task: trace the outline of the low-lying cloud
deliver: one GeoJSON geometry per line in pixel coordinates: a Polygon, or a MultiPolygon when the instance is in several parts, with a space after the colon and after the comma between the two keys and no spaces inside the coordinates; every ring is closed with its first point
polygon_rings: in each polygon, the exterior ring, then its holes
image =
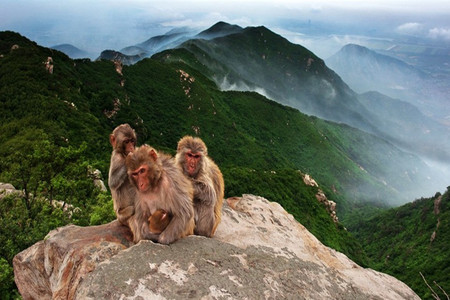
{"type": "Polygon", "coordinates": [[[433,28],[429,30],[429,34],[428,36],[433,39],[442,39],[448,41],[450,41],[450,28],[433,28]]]}
{"type": "Polygon", "coordinates": [[[400,34],[413,35],[419,35],[423,33],[423,25],[420,23],[415,22],[411,22],[409,23],[405,23],[401,25],[396,28],[396,32],[400,34]]]}

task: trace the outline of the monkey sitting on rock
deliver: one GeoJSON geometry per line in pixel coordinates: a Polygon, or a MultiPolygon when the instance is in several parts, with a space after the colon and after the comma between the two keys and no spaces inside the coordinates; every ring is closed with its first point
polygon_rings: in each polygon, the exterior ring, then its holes
{"type": "Polygon", "coordinates": [[[133,235],[133,239],[135,243],[143,239],[147,239],[164,244],[169,244],[185,236],[193,234],[194,230],[193,190],[191,182],[187,179],[176,165],[174,159],[170,156],[163,153],[159,153],[154,149],[148,145],[142,145],[126,156],[126,166],[130,182],[135,186],[137,194],[135,201],[135,214],[131,228],[133,235]],[[160,209],[168,213],[168,224],[159,234],[151,232],[152,222],[152,215],[160,209]]]}
{"type": "Polygon", "coordinates": [[[215,163],[208,155],[208,151],[204,142],[198,137],[185,136],[178,142],[176,160],[178,167],[182,170],[184,174],[192,183],[194,190],[194,195],[195,227],[194,233],[200,235],[210,237],[214,235],[218,225],[221,220],[223,199],[224,197],[224,183],[223,176],[219,168],[215,163]]]}

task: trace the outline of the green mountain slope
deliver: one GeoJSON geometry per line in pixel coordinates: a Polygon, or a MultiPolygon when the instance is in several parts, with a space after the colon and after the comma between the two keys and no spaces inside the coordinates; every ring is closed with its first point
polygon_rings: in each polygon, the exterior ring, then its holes
{"type": "Polygon", "coordinates": [[[450,248],[450,186],[442,196],[439,192],[433,197],[420,199],[398,208],[393,208],[355,226],[352,230],[363,244],[364,248],[371,259],[371,267],[393,275],[406,283],[415,290],[422,299],[433,299],[431,292],[419,274],[422,273],[426,280],[442,300],[446,297],[437,285],[433,284],[435,282],[446,291],[450,291],[450,258],[449,254],[450,248]]]}
{"type": "MultiPolygon", "coordinates": [[[[247,27],[239,32],[210,40],[194,39],[187,41],[179,46],[194,54],[199,63],[209,69],[208,75],[221,87],[225,89],[260,90],[271,98],[309,114],[334,121],[343,122],[376,133],[376,129],[367,118],[368,113],[358,101],[355,94],[333,71],[326,67],[324,61],[302,46],[293,44],[287,40],[264,27],[247,27]]],[[[177,57],[177,53],[169,50],[170,55],[177,57]]],[[[155,56],[164,58],[164,54],[155,56]]]]}
{"type": "MultiPolygon", "coordinates": [[[[354,112],[360,105],[354,95],[335,74],[319,61],[312,76],[302,63],[290,63],[286,58],[286,53],[294,53],[287,56],[303,62],[315,56],[303,47],[292,44],[264,28],[248,28],[240,33],[208,41],[204,40],[191,40],[185,43],[178,49],[166,50],[152,57],[168,63],[183,62],[198,70],[217,83],[220,76],[225,76],[234,83],[233,88],[239,88],[236,82],[251,78],[252,82],[245,81],[245,85],[257,90],[255,82],[270,83],[266,91],[277,89],[287,91],[293,89],[299,100],[331,114],[336,118],[340,115],[350,121],[355,116],[368,126],[363,116],[354,112]],[[271,62],[257,64],[252,62],[262,59],[256,54],[262,37],[267,35],[271,36],[266,41],[276,44],[267,48],[271,51],[285,51],[271,62]],[[307,79],[332,82],[341,95],[329,102],[326,97],[327,91],[315,85],[305,84],[307,79]],[[286,68],[297,78],[284,81],[286,74],[278,74],[286,68]],[[345,97],[346,93],[352,97],[345,97]]],[[[344,156],[352,153],[349,158],[372,180],[370,184],[363,183],[340,186],[340,192],[346,193],[357,187],[352,199],[382,201],[389,199],[389,203],[394,204],[404,203],[424,193],[428,193],[433,182],[440,182],[439,175],[431,171],[429,167],[413,155],[400,151],[390,144],[371,135],[365,134],[358,130],[354,131],[349,127],[325,122],[319,119],[319,124],[333,124],[329,127],[322,125],[320,134],[326,142],[330,142],[339,149],[343,149],[344,156]],[[326,138],[326,136],[334,136],[332,140],[326,138]],[[340,137],[345,132],[347,138],[340,137]]],[[[312,154],[298,155],[298,149],[288,149],[290,143],[296,144],[289,138],[280,145],[285,148],[290,161],[296,162],[296,166],[303,169],[313,167],[317,173],[323,164],[304,166],[309,162],[316,162],[321,153],[328,153],[328,151],[315,151],[315,158],[311,160],[312,154]]],[[[324,158],[328,163],[328,171],[323,172],[323,177],[331,173],[334,178],[339,177],[339,182],[348,180],[342,174],[343,170],[336,166],[336,159],[324,158]]],[[[270,113],[262,117],[261,121],[269,124],[259,124],[266,127],[280,126],[286,122],[281,119],[272,118],[270,113]]],[[[357,170],[353,170],[347,175],[359,174],[357,170]]],[[[297,139],[308,139],[302,133],[297,139]]],[[[282,128],[276,136],[284,135],[282,128]]],[[[328,180],[330,187],[337,184],[328,180]]],[[[306,129],[300,126],[299,133],[306,129]]]]}
{"type": "MultiPolygon", "coordinates": [[[[314,234],[330,240],[327,244],[341,250],[353,248],[348,254],[361,263],[365,259],[356,243],[342,227],[336,227],[324,209],[314,197],[314,189],[305,185],[296,171],[301,167],[301,158],[291,161],[295,154],[287,156],[287,152],[301,151],[312,160],[303,166],[314,171],[314,165],[318,163],[324,167],[324,172],[331,173],[333,165],[348,164],[343,169],[356,169],[341,153],[334,151],[330,145],[322,146],[327,161],[314,163],[315,149],[308,146],[323,143],[323,138],[314,127],[310,118],[293,109],[287,108],[254,93],[222,92],[217,89],[214,83],[195,70],[184,64],[166,64],[148,58],[133,66],[124,66],[120,75],[113,62],[106,61],[72,60],[60,52],[41,47],[12,32],[1,32],[0,37],[0,91],[1,97],[0,154],[2,158],[0,181],[10,180],[17,188],[24,189],[23,181],[13,176],[14,168],[26,154],[35,157],[39,140],[43,138],[56,148],[77,147],[86,142],[85,158],[107,175],[109,164],[110,148],[107,136],[117,124],[128,122],[137,130],[139,143],[149,143],[158,148],[174,153],[178,139],[185,134],[196,134],[202,137],[207,144],[211,155],[222,168],[227,182],[227,196],[234,196],[253,191],[269,196],[274,195],[286,202],[286,206],[296,207],[295,201],[306,201],[307,206],[315,207],[315,211],[297,210],[293,212],[298,220],[308,219],[314,234]],[[272,173],[266,171],[281,170],[293,180],[291,184],[293,189],[309,191],[306,198],[298,199],[278,184],[257,186],[257,178],[268,183],[272,173]],[[46,69],[47,57],[52,57],[53,73],[46,69]],[[313,229],[315,222],[328,225],[313,229]],[[254,172],[254,176],[243,178],[238,176],[254,172]],[[247,183],[240,185],[239,178],[247,183]],[[273,121],[266,123],[270,115],[273,121]]],[[[48,194],[48,190],[37,188],[36,191],[48,194]]]]}
{"type": "MultiPolygon", "coordinates": [[[[346,208],[352,208],[348,204],[369,200],[383,202],[389,198],[402,196],[399,187],[405,183],[401,174],[416,172],[420,180],[420,160],[408,155],[412,168],[407,170],[403,165],[405,155],[393,146],[375,137],[349,127],[328,122],[302,114],[296,110],[280,105],[255,93],[243,92],[220,92],[214,83],[197,70],[190,67],[183,62],[162,63],[153,59],[146,59],[132,66],[124,66],[119,75],[112,62],[104,61],[71,60],[60,52],[39,47],[33,43],[26,47],[21,47],[19,42],[8,42],[4,38],[1,84],[2,98],[2,140],[6,141],[27,127],[41,128],[54,139],[57,145],[79,145],[84,141],[88,143],[88,153],[99,161],[104,175],[107,171],[110,147],[106,137],[115,125],[128,122],[136,128],[141,143],[147,142],[163,149],[173,151],[179,138],[186,134],[196,134],[202,137],[208,145],[215,160],[223,167],[242,167],[261,170],[292,169],[310,173],[322,186],[329,196],[337,201],[342,214],[346,213],[346,208]],[[49,75],[43,64],[50,55],[53,59],[54,73],[49,75]],[[394,170],[383,171],[384,164],[392,164],[394,170]],[[11,50],[12,44],[19,44],[19,49],[11,50]],[[391,171],[395,176],[387,176],[391,171]]],[[[4,148],[1,154],[7,156],[14,152],[4,148]]],[[[409,176],[408,180],[414,183],[420,182],[409,176]]],[[[15,37],[25,44],[27,39],[15,37]]],[[[2,33],[8,37],[15,34],[2,33]]]]}
{"type": "MultiPolygon", "coordinates": [[[[1,225],[11,228],[0,236],[3,245],[0,268],[8,268],[14,254],[45,236],[49,229],[69,223],[87,225],[110,221],[112,211],[110,195],[95,192],[87,180],[87,164],[107,174],[111,149],[108,140],[108,135],[116,125],[129,122],[137,130],[139,144],[146,143],[173,154],[178,140],[185,134],[198,135],[207,143],[210,154],[224,172],[227,196],[239,196],[244,193],[254,193],[280,203],[324,243],[346,254],[360,264],[366,265],[366,257],[358,242],[340,225],[334,224],[325,209],[316,199],[317,188],[305,185],[298,170],[312,175],[329,198],[337,202],[339,217],[350,216],[356,205],[367,199],[384,203],[388,199],[401,195],[389,179],[383,182],[378,172],[384,172],[379,160],[383,159],[394,166],[403,160],[404,153],[382,140],[352,128],[310,117],[251,92],[223,92],[199,69],[194,68],[180,60],[162,61],[155,59],[145,59],[132,66],[121,66],[109,61],[72,60],[60,52],[42,47],[13,32],[0,32],[0,39],[0,166],[0,182],[11,182],[16,188],[26,190],[28,198],[1,202],[1,225]],[[74,210],[71,218],[61,210],[47,205],[42,199],[62,200],[70,207],[82,207],[81,212],[74,210]],[[386,157],[376,153],[379,147],[390,155],[386,157]]],[[[411,162],[419,162],[412,155],[411,162]]],[[[395,172],[406,172],[399,167],[395,172]]]]}

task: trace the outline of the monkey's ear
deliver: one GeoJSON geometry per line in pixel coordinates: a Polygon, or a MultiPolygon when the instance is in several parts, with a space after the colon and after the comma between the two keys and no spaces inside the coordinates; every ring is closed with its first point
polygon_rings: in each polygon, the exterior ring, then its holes
{"type": "Polygon", "coordinates": [[[151,157],[153,161],[156,161],[157,159],[157,154],[155,150],[153,149],[152,148],[149,152],[149,156],[151,157]]]}
{"type": "Polygon", "coordinates": [[[114,135],[115,134],[110,134],[110,142],[113,148],[117,147],[116,146],[116,139],[114,135]]]}

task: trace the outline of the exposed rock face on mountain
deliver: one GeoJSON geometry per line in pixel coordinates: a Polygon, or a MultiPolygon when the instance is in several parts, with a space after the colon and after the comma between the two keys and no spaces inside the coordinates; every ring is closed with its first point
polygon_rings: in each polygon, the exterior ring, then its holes
{"type": "Polygon", "coordinates": [[[21,294],[26,299],[147,299],[200,298],[215,299],[224,297],[234,299],[252,298],[345,299],[419,299],[411,289],[391,276],[358,266],[344,255],[323,245],[278,204],[255,196],[245,195],[240,199],[234,198],[235,210],[224,204],[222,223],[213,239],[196,236],[190,236],[167,246],[144,241],[132,246],[130,232],[116,221],[101,226],[89,227],[66,226],[50,232],[46,239],[19,253],[14,259],[15,280],[21,294]]]}
{"type": "Polygon", "coordinates": [[[12,184],[8,183],[4,183],[0,182],[0,199],[1,201],[3,197],[11,194],[16,193],[22,194],[23,192],[20,191],[15,189],[15,188],[12,184]]]}

